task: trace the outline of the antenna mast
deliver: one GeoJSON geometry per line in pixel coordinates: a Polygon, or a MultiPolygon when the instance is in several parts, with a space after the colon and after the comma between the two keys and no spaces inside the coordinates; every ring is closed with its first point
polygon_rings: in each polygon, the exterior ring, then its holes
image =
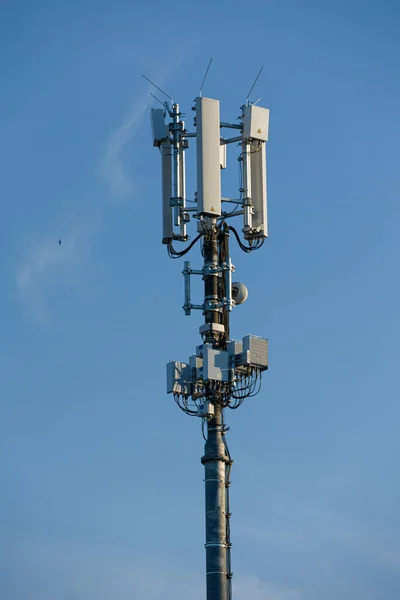
{"type": "Polygon", "coordinates": [[[241,341],[231,340],[229,322],[232,309],[247,299],[247,288],[241,283],[231,281],[235,268],[231,262],[229,244],[232,232],[241,250],[249,253],[261,248],[267,236],[266,143],[268,139],[269,111],[249,102],[249,97],[261,73],[261,69],[241,110],[240,125],[220,121],[220,104],[218,100],[202,97],[202,89],[211,64],[211,58],[195,104],[195,131],[191,133],[186,130],[179,108],[165,92],[147,80],[171,100],[171,105],[167,102],[160,108],[151,109],[153,145],[160,148],[162,161],[162,240],[171,258],[183,258],[201,239],[203,262],[202,269],[192,269],[190,261],[184,260],[184,313],[189,316],[192,310],[201,310],[205,319],[199,330],[201,342],[186,362],[170,361],[167,365],[167,393],[171,393],[176,403],[186,414],[201,418],[205,447],[201,461],[205,470],[206,564],[207,600],[232,600],[232,587],[229,493],[232,461],[226,440],[224,409],[237,409],[246,398],[256,395],[260,389],[262,372],[268,369],[268,339],[246,334],[241,341]],[[237,198],[223,197],[221,191],[221,169],[226,167],[226,149],[229,144],[239,144],[241,150],[238,158],[241,173],[237,198]],[[188,149],[190,138],[196,138],[197,170],[197,187],[188,207],[185,180],[185,153],[188,149]],[[201,304],[191,303],[191,276],[201,276],[204,282],[204,297],[201,304]],[[188,242],[187,226],[192,218],[196,221],[197,236],[181,250],[175,249],[173,242],[188,242]],[[237,230],[227,222],[236,217],[243,218],[243,241],[237,230]],[[234,138],[221,137],[221,128],[236,130],[234,138]]]}
{"type": "Polygon", "coordinates": [[[202,97],[202,93],[204,85],[205,82],[208,75],[209,70],[213,59],[213,57],[211,57],[202,82],[199,93],[199,97],[202,97]]]}

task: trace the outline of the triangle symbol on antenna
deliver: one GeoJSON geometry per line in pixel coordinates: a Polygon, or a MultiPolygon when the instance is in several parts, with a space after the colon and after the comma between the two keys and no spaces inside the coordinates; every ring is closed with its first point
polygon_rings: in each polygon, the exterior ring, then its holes
{"type": "Polygon", "coordinates": [[[211,207],[210,210],[210,212],[215,212],[215,211],[214,207],[211,207]]]}
{"type": "Polygon", "coordinates": [[[261,134],[262,132],[260,128],[257,130],[257,133],[261,134]]]}

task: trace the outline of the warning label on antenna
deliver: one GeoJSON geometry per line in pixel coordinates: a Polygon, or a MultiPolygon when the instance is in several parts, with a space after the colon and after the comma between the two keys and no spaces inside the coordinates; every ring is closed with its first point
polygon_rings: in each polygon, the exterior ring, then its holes
{"type": "Polygon", "coordinates": [[[260,128],[257,130],[257,133],[261,134],[262,132],[260,128]]]}
{"type": "Polygon", "coordinates": [[[215,211],[214,207],[211,207],[210,210],[210,212],[215,212],[215,211]]]}

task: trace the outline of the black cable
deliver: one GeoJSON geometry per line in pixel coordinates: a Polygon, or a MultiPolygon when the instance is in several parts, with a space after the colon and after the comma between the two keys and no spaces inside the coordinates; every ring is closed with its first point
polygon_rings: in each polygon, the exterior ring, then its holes
{"type": "Polygon", "coordinates": [[[258,249],[263,245],[264,241],[264,239],[260,239],[256,240],[255,244],[247,246],[243,244],[236,229],[230,225],[227,225],[228,229],[233,231],[234,234],[239,245],[239,246],[244,252],[249,253],[258,249]]]}
{"type": "Polygon", "coordinates": [[[174,400],[179,408],[188,415],[195,416],[197,416],[197,411],[193,411],[186,407],[187,406],[182,406],[182,405],[179,398],[179,394],[174,393],[174,400]]]}
{"type": "Polygon", "coordinates": [[[252,247],[248,246],[248,247],[244,245],[240,239],[239,235],[235,228],[229,225],[229,230],[233,231],[240,248],[245,252],[248,253],[252,251],[252,247]]]}
{"type": "Polygon", "coordinates": [[[203,235],[203,233],[201,233],[182,251],[178,251],[174,249],[172,245],[172,241],[169,242],[167,246],[168,255],[172,258],[179,258],[187,254],[196,243],[203,235]]]}

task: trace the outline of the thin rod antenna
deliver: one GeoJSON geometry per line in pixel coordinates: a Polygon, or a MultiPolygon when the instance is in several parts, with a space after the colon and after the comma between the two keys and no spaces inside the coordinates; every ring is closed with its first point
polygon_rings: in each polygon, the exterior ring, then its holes
{"type": "Polygon", "coordinates": [[[144,78],[152,85],[167,97],[171,100],[171,104],[172,103],[172,99],[171,96],[170,96],[158,86],[153,82],[146,76],[142,74],[143,79],[144,78]]]}
{"type": "Polygon", "coordinates": [[[158,98],[153,94],[151,92],[150,95],[164,107],[164,103],[158,98]]]}
{"type": "Polygon", "coordinates": [[[202,92],[206,78],[207,78],[208,74],[213,58],[214,57],[211,57],[205,74],[201,85],[199,93],[199,97],[202,97],[202,92]]]}
{"type": "Polygon", "coordinates": [[[251,88],[247,95],[246,102],[246,104],[249,100],[249,98],[259,78],[264,67],[262,66],[251,88]]]}

